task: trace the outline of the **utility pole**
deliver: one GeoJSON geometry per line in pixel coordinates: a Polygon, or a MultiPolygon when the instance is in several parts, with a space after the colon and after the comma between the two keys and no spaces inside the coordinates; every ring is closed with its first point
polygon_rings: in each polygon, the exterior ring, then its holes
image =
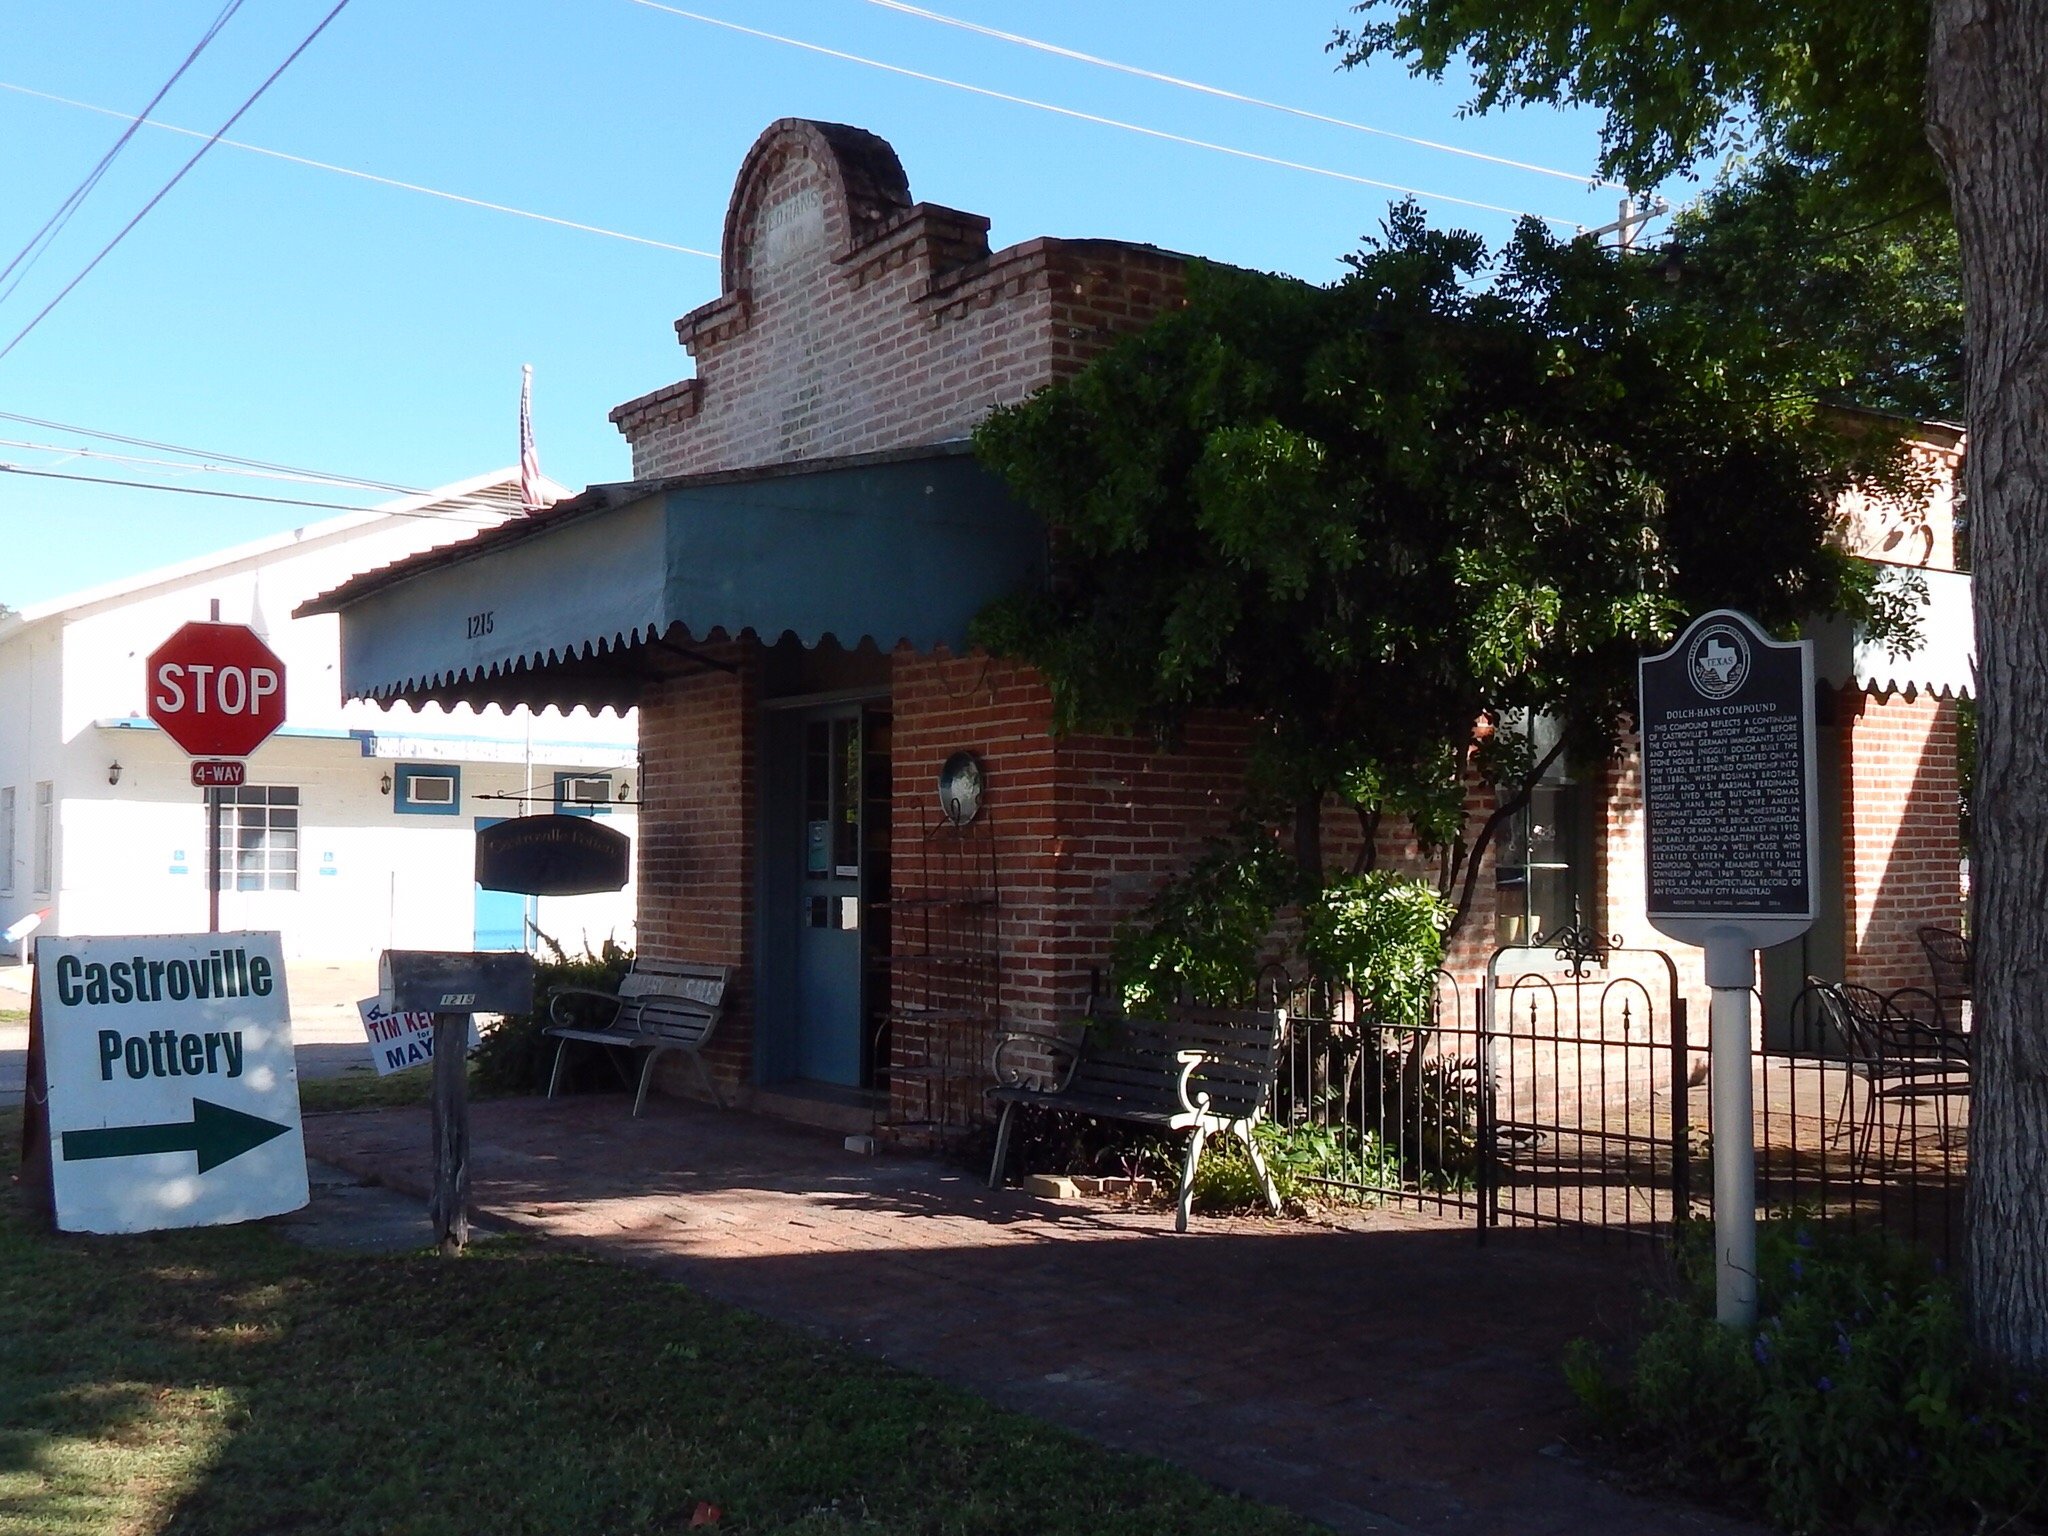
{"type": "Polygon", "coordinates": [[[1602,239],[1610,235],[1616,236],[1616,248],[1626,252],[1634,249],[1637,236],[1651,221],[1668,213],[1671,207],[1663,197],[1653,196],[1640,206],[1632,195],[1622,197],[1618,209],[1619,217],[1614,223],[1581,232],[1602,239]]]}

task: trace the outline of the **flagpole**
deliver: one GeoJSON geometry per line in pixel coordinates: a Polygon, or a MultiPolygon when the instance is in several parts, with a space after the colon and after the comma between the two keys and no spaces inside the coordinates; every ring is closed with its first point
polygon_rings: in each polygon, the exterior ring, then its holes
{"type": "Polygon", "coordinates": [[[522,381],[519,412],[520,471],[522,508],[528,516],[543,510],[540,467],[532,428],[531,405],[532,366],[526,363],[522,368],[522,381]]]}

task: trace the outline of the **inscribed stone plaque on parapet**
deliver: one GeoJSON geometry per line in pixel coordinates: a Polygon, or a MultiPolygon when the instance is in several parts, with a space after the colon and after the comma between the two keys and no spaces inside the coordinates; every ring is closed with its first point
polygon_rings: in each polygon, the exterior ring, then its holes
{"type": "Polygon", "coordinates": [[[1812,670],[1810,642],[1774,642],[1744,615],[1723,609],[1697,619],[1671,649],[1639,664],[1649,917],[1811,919],[1814,913],[1812,670]]]}

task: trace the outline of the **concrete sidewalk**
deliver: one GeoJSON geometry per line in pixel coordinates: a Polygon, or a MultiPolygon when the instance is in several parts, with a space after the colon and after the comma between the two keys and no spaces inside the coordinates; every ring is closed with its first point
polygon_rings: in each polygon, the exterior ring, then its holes
{"type": "MultiPolygon", "coordinates": [[[[1177,1236],[1167,1212],[1045,1202],[984,1188],[971,1171],[930,1160],[852,1157],[830,1137],[742,1115],[658,1099],[637,1122],[617,1096],[556,1100],[495,1100],[475,1105],[472,1157],[475,1203],[486,1215],[670,1276],[714,1297],[809,1329],[1118,1447],[1161,1456],[1225,1486],[1354,1533],[1435,1532],[1454,1536],[1746,1532],[1752,1528],[1707,1513],[1626,1495],[1577,1463],[1568,1442],[1577,1425],[1558,1365],[1567,1340],[1623,1322],[1649,1259],[1634,1249],[1555,1233],[1501,1232],[1481,1248],[1470,1228],[1375,1212],[1333,1226],[1259,1219],[1204,1220],[1177,1236]]],[[[353,1173],[422,1195],[428,1182],[429,1120],[422,1109],[308,1116],[308,1151],[353,1173]]]]}

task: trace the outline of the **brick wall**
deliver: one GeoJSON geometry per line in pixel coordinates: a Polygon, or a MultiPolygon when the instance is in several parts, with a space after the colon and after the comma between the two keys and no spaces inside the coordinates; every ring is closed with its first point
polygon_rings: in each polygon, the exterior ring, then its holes
{"type": "Polygon", "coordinates": [[[1961,479],[1961,433],[1928,425],[1921,427],[1909,448],[1914,470],[1926,482],[1895,493],[1848,492],[1838,505],[1842,544],[1852,553],[1891,564],[1949,570],[1958,569],[1959,547],[1956,498],[1961,479]]]}
{"type": "MultiPolygon", "coordinates": [[[[640,952],[659,958],[733,966],[725,1020],[704,1057],[722,1079],[739,1084],[752,1078],[755,857],[757,818],[757,648],[724,641],[699,648],[740,668],[736,673],[702,672],[653,685],[641,695],[637,925],[640,952]]],[[[665,1089],[689,1084],[688,1066],[671,1057],[661,1069],[665,1089]]]]}
{"type": "MultiPolygon", "coordinates": [[[[1076,372],[1118,336],[1138,328],[1184,293],[1181,258],[1120,242],[1034,240],[990,253],[982,217],[912,200],[900,165],[883,141],[851,129],[786,120],[765,132],[741,169],[726,223],[723,295],[675,323],[697,374],[620,406],[612,417],[632,444],[636,477],[702,472],[958,439],[989,410],[1076,372]]],[[[1051,738],[1049,691],[1028,669],[975,656],[893,656],[893,885],[916,889],[940,762],[963,747],[982,757],[1001,904],[994,917],[1003,1019],[1024,1024],[1072,1019],[1118,925],[1227,826],[1241,795],[1246,723],[1217,717],[1195,721],[1173,752],[1131,738],[1051,738]]],[[[643,702],[642,942],[650,953],[733,963],[739,976],[717,1067],[735,1082],[751,1076],[758,651],[749,643],[740,675],[706,674],[656,686],[643,702]]],[[[1961,915],[1954,851],[1954,705],[1943,700],[1858,697],[1844,731],[1844,817],[1851,830],[1850,975],[1886,986],[1921,980],[1912,927],[1961,915]]],[[[1593,923],[1642,947],[1661,943],[1642,916],[1641,792],[1636,761],[1627,755],[1603,773],[1593,923]]],[[[1922,514],[1861,502],[1844,508],[1846,538],[1877,555],[1943,565],[1955,555],[1950,506],[1941,499],[1922,514]]],[[[1496,941],[1496,885],[1489,855],[1448,966],[1468,997],[1496,941]]],[[[1390,821],[1378,832],[1380,864],[1430,874],[1406,828],[1390,821]]],[[[1326,857],[1334,869],[1349,866],[1360,829],[1334,805],[1325,820],[1326,857]]],[[[895,1041],[898,1060],[914,1060],[936,1048],[907,1025],[895,1041]]],[[[898,1083],[898,1116],[921,1113],[922,1084],[898,1083]]],[[[1698,993],[1698,955],[1676,948],[1688,993],[1698,993]]],[[[1929,465],[1952,469],[1953,443],[1929,443],[1929,465]]],[[[1468,807],[1477,824],[1494,800],[1475,786],[1468,807]]],[[[910,947],[902,910],[890,909],[899,948],[910,947]]],[[[955,1083],[964,1111],[975,1086],[955,1083]]],[[[903,967],[891,986],[907,1002],[903,967]]]]}
{"type": "Polygon", "coordinates": [[[990,254],[985,217],[912,202],[892,150],[871,135],[793,120],[771,126],[747,158],[727,217],[725,294],[676,323],[697,375],[622,405],[611,416],[632,445],[635,477],[648,478],[932,443],[963,437],[994,405],[1016,401],[1079,368],[1118,335],[1138,328],[1182,293],[1181,258],[1120,242],[1037,239],[990,254]]]}
{"type": "Polygon", "coordinates": [[[1957,815],[1956,700],[1932,695],[1846,690],[1839,699],[1842,738],[1842,800],[1846,979],[1884,991],[1929,984],[1927,965],[1916,934],[1921,925],[1960,928],[1964,914],[1957,815]]]}
{"type": "MultiPolygon", "coordinates": [[[[1241,796],[1244,724],[1215,716],[1194,720],[1174,751],[1140,739],[1051,735],[1051,697],[1044,682],[1028,668],[979,656],[922,655],[901,651],[894,657],[892,862],[896,892],[915,897],[936,855],[927,840],[936,810],[935,787],[942,762],[954,751],[972,750],[984,765],[986,822],[999,899],[993,920],[1003,1023],[1030,1025],[1072,1022],[1086,1005],[1091,969],[1105,963],[1115,928],[1227,826],[1241,796]]],[[[908,1021],[897,1024],[897,1060],[915,1063],[938,1057],[979,1064],[986,1044],[972,1040],[935,1038],[933,1026],[908,1021]]],[[[898,954],[922,948],[924,912],[908,904],[892,909],[898,954]]],[[[894,1084],[896,1117],[916,1120],[926,1115],[922,1078],[894,1084]]],[[[894,1001],[900,1008],[929,1000],[924,978],[912,965],[898,968],[894,1001]]],[[[978,1112],[979,1083],[963,1079],[950,1084],[954,1119],[978,1112]]]]}

